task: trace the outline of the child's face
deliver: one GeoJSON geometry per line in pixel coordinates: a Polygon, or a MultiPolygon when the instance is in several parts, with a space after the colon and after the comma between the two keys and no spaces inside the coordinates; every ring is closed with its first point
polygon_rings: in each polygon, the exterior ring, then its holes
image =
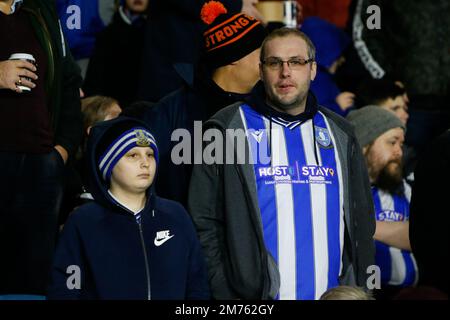
{"type": "Polygon", "coordinates": [[[113,169],[111,180],[111,185],[124,191],[134,193],[140,193],[145,192],[152,183],[156,172],[156,162],[153,150],[149,147],[134,147],[127,152],[118,162],[113,169]]]}

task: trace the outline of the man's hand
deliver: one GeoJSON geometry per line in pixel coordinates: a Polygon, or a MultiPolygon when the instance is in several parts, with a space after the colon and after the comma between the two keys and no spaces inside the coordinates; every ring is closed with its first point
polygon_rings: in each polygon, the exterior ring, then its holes
{"type": "Polygon", "coordinates": [[[264,24],[266,24],[266,22],[264,18],[260,12],[257,9],[255,5],[260,1],[258,0],[242,0],[243,4],[241,12],[253,17],[259,20],[264,24]]]}
{"type": "Polygon", "coordinates": [[[341,92],[336,98],[336,102],[343,111],[344,111],[353,106],[354,102],[355,94],[354,94],[350,92],[341,92]]]}
{"type": "Polygon", "coordinates": [[[56,145],[54,148],[56,149],[61,156],[64,162],[64,164],[67,162],[68,158],[68,153],[65,148],[60,145],[56,145]]]}
{"type": "Polygon", "coordinates": [[[39,77],[36,74],[36,67],[31,63],[26,61],[20,60],[7,60],[5,61],[0,61],[0,89],[9,89],[19,93],[22,92],[17,86],[17,83],[30,88],[35,88],[36,85],[32,82],[24,78],[29,78],[35,80],[39,77]]]}
{"type": "Polygon", "coordinates": [[[409,237],[409,221],[392,222],[388,221],[376,221],[376,231],[374,235],[374,239],[382,242],[388,245],[404,250],[411,251],[411,247],[409,237]]]}

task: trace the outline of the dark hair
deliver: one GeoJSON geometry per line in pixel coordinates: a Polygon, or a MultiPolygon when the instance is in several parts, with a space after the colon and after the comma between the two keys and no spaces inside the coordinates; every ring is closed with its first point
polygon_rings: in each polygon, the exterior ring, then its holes
{"type": "Polygon", "coordinates": [[[141,119],[147,111],[151,109],[155,104],[156,103],[145,101],[136,101],[131,104],[127,107],[122,110],[121,116],[126,116],[132,118],[141,119]]]}
{"type": "Polygon", "coordinates": [[[359,107],[370,105],[380,105],[385,101],[390,98],[394,99],[399,96],[405,94],[406,90],[394,81],[387,79],[367,79],[359,86],[356,92],[356,105],[359,107]]]}

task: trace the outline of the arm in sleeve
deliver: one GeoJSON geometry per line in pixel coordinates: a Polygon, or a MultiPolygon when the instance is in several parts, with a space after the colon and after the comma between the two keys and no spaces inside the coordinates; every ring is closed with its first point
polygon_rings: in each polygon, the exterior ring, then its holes
{"type": "Polygon", "coordinates": [[[398,222],[382,221],[376,221],[376,231],[374,237],[374,239],[382,242],[390,246],[395,247],[399,249],[411,251],[411,247],[409,237],[409,222],[407,221],[398,222]]]}
{"type": "Polygon", "coordinates": [[[351,180],[353,193],[351,206],[353,207],[353,224],[354,230],[353,241],[355,242],[356,250],[354,257],[356,261],[357,281],[359,286],[366,286],[368,276],[367,271],[368,267],[375,264],[375,249],[373,237],[375,232],[375,216],[373,200],[369,181],[369,177],[362,152],[358,142],[354,139],[353,146],[352,169],[353,171],[351,180]]]}
{"type": "Polygon", "coordinates": [[[378,79],[383,78],[387,73],[391,73],[392,67],[391,53],[392,41],[391,36],[393,31],[390,27],[390,21],[393,19],[388,16],[390,11],[388,1],[378,0],[358,0],[353,20],[353,42],[357,53],[362,63],[373,78],[378,79]],[[368,22],[372,21],[373,11],[368,11],[372,13],[368,15],[367,10],[373,6],[378,6],[373,8],[380,8],[381,29],[368,29],[368,22]]]}
{"type": "Polygon", "coordinates": [[[81,81],[80,69],[76,64],[68,49],[66,56],[61,58],[62,60],[62,74],[61,95],[60,108],[58,114],[57,126],[55,136],[55,144],[60,145],[66,149],[70,156],[73,156],[81,142],[83,131],[83,117],[81,111],[81,105],[79,88],[81,88],[81,81]]]}
{"type": "Polygon", "coordinates": [[[226,243],[224,235],[224,220],[222,204],[222,198],[223,191],[221,187],[223,179],[218,166],[202,164],[194,166],[190,185],[188,203],[189,211],[193,219],[206,259],[208,270],[209,281],[212,295],[214,299],[234,299],[238,298],[228,283],[225,270],[225,259],[226,243]]]}
{"type": "Polygon", "coordinates": [[[81,242],[76,224],[72,216],[71,216],[65,225],[56,248],[53,262],[50,273],[50,281],[47,292],[47,296],[49,300],[79,300],[82,295],[83,289],[85,286],[85,273],[84,263],[81,250],[81,242]]]}
{"type": "Polygon", "coordinates": [[[208,281],[208,274],[205,260],[199,240],[192,222],[190,218],[188,218],[187,225],[186,229],[188,230],[190,240],[189,267],[188,274],[187,285],[186,300],[205,300],[210,298],[210,291],[208,281]]]}

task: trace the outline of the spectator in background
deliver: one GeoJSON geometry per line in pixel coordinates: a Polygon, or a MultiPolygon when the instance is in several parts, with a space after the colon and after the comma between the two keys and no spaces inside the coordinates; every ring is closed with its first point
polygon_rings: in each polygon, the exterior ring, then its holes
{"type": "Polygon", "coordinates": [[[361,107],[371,105],[375,105],[392,112],[400,119],[405,126],[406,126],[409,117],[408,110],[407,96],[405,88],[393,81],[384,78],[382,79],[368,79],[361,84],[357,92],[356,102],[361,107]]]}
{"type": "Polygon", "coordinates": [[[355,132],[363,151],[368,169],[375,209],[376,221],[376,231],[374,236],[376,247],[376,264],[381,268],[381,282],[382,288],[381,292],[376,292],[378,298],[383,299],[391,298],[402,288],[415,285],[418,280],[418,271],[417,264],[411,250],[409,239],[409,206],[411,195],[411,188],[402,177],[402,146],[404,139],[405,125],[391,112],[376,106],[369,106],[351,112],[347,118],[355,127],[355,132]]]}
{"type": "Polygon", "coordinates": [[[450,2],[446,0],[426,1],[392,0],[357,0],[353,32],[356,49],[360,59],[372,77],[377,79],[386,77],[402,81],[407,89],[410,101],[409,108],[409,118],[406,134],[406,143],[410,146],[415,148],[419,157],[422,149],[430,143],[432,139],[442,133],[450,127],[450,108],[449,104],[450,84],[450,14],[450,2]],[[376,5],[379,10],[377,21],[381,24],[376,28],[370,28],[372,24],[367,24],[367,20],[371,15],[367,14],[367,8],[372,5],[376,5]]]}
{"type": "Polygon", "coordinates": [[[113,119],[119,116],[121,109],[117,101],[113,98],[102,96],[95,96],[82,99],[83,126],[83,140],[74,161],[68,164],[66,171],[65,184],[65,190],[59,220],[60,225],[64,224],[68,216],[74,208],[85,202],[92,199],[88,186],[88,171],[86,167],[86,161],[85,157],[87,140],[92,126],[99,122],[113,119]]]}
{"type": "Polygon", "coordinates": [[[223,162],[218,152],[210,158],[207,150],[213,145],[205,141],[203,149],[198,151],[199,157],[205,151],[202,163],[193,166],[188,205],[203,246],[209,268],[209,276],[213,297],[220,299],[318,299],[326,290],[339,284],[367,286],[367,267],[374,263],[374,244],[372,238],[375,224],[368,177],[361,152],[349,123],[334,113],[317,105],[315,97],[309,90],[310,81],[314,79],[316,71],[314,47],[306,35],[293,28],[282,28],[274,31],[266,37],[261,47],[260,74],[262,81],[257,83],[249,98],[221,110],[202,126],[217,132],[226,144],[223,148],[223,162]],[[235,145],[234,133],[246,140],[235,145]]]}
{"type": "Polygon", "coordinates": [[[354,103],[354,94],[350,92],[341,92],[334,80],[334,75],[339,67],[344,61],[343,56],[343,52],[350,43],[350,38],[341,30],[334,25],[326,21],[316,17],[306,18],[301,27],[301,31],[308,35],[316,48],[316,60],[318,68],[316,79],[311,84],[311,89],[316,96],[319,104],[333,111],[342,116],[345,116],[354,103]]]}
{"type": "MultiPolygon", "coordinates": [[[[192,85],[194,80],[194,72],[197,68],[204,41],[202,35],[206,27],[199,17],[204,1],[188,0],[150,0],[150,14],[147,22],[145,39],[138,95],[138,100],[144,100],[157,103],[162,97],[179,88],[185,83],[192,85]]],[[[259,0],[221,0],[230,14],[242,12],[259,19],[260,15],[254,6],[259,0]]]]}
{"type": "Polygon", "coordinates": [[[94,126],[89,137],[87,157],[93,195],[95,200],[78,208],[69,218],[61,234],[55,254],[48,293],[49,299],[87,300],[91,299],[112,300],[156,300],[209,299],[209,294],[206,267],[198,238],[191,220],[181,204],[157,197],[152,186],[157,171],[158,159],[158,151],[156,141],[143,123],[136,120],[121,117],[94,126]],[[78,286],[70,287],[72,275],[67,272],[68,267],[78,266],[80,277],[78,286]]]}
{"type": "Polygon", "coordinates": [[[108,24],[111,17],[111,13],[115,0],[56,0],[57,11],[61,22],[61,26],[68,43],[70,49],[74,57],[81,69],[81,74],[84,79],[90,58],[93,52],[97,34],[108,24]]]}
{"type": "Polygon", "coordinates": [[[0,185],[0,294],[44,294],[54,250],[59,210],[63,191],[63,174],[66,162],[75,154],[82,138],[82,117],[80,109],[79,89],[81,85],[79,69],[73,59],[62,35],[53,1],[35,0],[1,0],[0,5],[0,185]],[[36,61],[37,65],[23,60],[8,60],[13,53],[30,53],[36,61]],[[19,87],[30,88],[28,92],[19,87]]]}
{"type": "Polygon", "coordinates": [[[296,0],[301,5],[302,9],[302,15],[304,18],[313,17],[318,17],[331,23],[335,25],[340,29],[344,29],[348,20],[349,11],[349,7],[352,1],[353,0],[296,0]]]}
{"type": "Polygon", "coordinates": [[[122,110],[118,101],[113,98],[104,96],[91,96],[83,99],[81,108],[84,118],[84,123],[83,121],[85,140],[89,134],[91,127],[100,121],[104,121],[113,119],[119,116],[122,110]]]}
{"type": "Polygon", "coordinates": [[[115,98],[124,109],[136,98],[139,81],[140,67],[144,38],[145,22],[147,18],[149,0],[124,0],[122,5],[118,9],[113,18],[112,23],[105,28],[98,36],[94,51],[89,64],[85,80],[83,86],[84,91],[87,96],[96,95],[102,95],[115,98]]]}
{"type": "MultiPolygon", "coordinates": [[[[392,112],[399,118],[406,127],[409,116],[408,109],[408,97],[405,88],[399,83],[384,78],[382,79],[366,79],[358,88],[356,96],[356,103],[361,107],[371,105],[375,105],[392,112]]],[[[417,159],[415,149],[403,143],[403,175],[409,183],[413,183],[414,179],[414,175],[413,173],[417,159]]]]}
{"type": "MultiPolygon", "coordinates": [[[[192,167],[188,164],[174,164],[170,154],[177,142],[171,140],[171,136],[174,130],[181,128],[187,129],[192,135],[194,131],[194,121],[205,121],[223,108],[247,97],[253,87],[259,79],[259,56],[261,44],[266,34],[261,22],[254,18],[241,13],[235,14],[229,14],[224,6],[220,2],[212,1],[204,5],[202,9],[202,16],[208,27],[204,34],[204,68],[199,69],[196,75],[193,86],[187,85],[164,98],[144,115],[144,119],[155,134],[160,146],[161,164],[159,169],[164,179],[157,179],[156,190],[162,196],[187,205],[187,196],[192,167]],[[227,38],[229,44],[220,42],[213,43],[207,40],[219,34],[223,34],[236,24],[241,26],[231,37],[227,38]]],[[[188,160],[193,164],[193,157],[188,160]]]]}

